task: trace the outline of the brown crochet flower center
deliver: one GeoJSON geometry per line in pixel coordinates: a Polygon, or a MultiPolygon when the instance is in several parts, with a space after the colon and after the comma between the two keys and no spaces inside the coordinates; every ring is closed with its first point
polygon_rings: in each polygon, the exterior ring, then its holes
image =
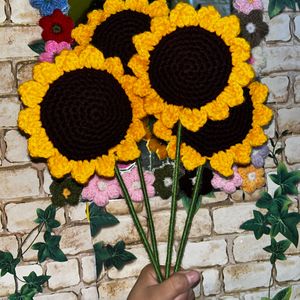
{"type": "Polygon", "coordinates": [[[109,149],[113,147],[123,140],[130,125],[132,120],[132,114],[131,105],[127,95],[117,80],[110,74],[105,71],[84,68],[68,72],[51,84],[41,104],[41,121],[51,142],[58,151],[70,160],[87,160],[94,159],[104,154],[107,154],[109,149]]]}
{"type": "Polygon", "coordinates": [[[211,157],[215,153],[228,149],[232,146],[242,142],[252,127],[253,109],[254,109],[248,89],[244,89],[244,93],[245,101],[241,104],[230,109],[230,114],[228,118],[222,121],[215,121],[209,120],[198,132],[192,132],[183,128],[182,137],[182,141],[193,148],[203,156],[211,157]]]}
{"type": "Polygon", "coordinates": [[[132,37],[137,34],[150,30],[150,22],[151,20],[149,16],[142,13],[129,10],[125,10],[110,16],[109,18],[99,25],[97,27],[94,32],[91,43],[103,53],[105,57],[111,57],[116,56],[120,58],[127,73],[130,69],[126,66],[132,56],[137,52],[134,46],[132,41],[132,37]]]}
{"type": "Polygon", "coordinates": [[[163,100],[170,104],[192,108],[199,108],[217,97],[227,85],[228,79],[232,69],[232,63],[231,54],[229,48],[219,36],[200,27],[190,26],[191,27],[178,28],[171,33],[163,37],[153,51],[150,52],[149,76],[152,88],[158,93],[163,100]]]}

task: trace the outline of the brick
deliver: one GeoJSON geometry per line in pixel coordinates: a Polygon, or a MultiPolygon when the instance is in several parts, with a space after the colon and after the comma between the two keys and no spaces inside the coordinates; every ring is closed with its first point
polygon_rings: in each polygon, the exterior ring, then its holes
{"type": "MultiPolygon", "coordinates": [[[[15,88],[14,76],[13,75],[12,70],[12,66],[10,62],[0,62],[0,94],[9,94],[13,92],[15,88]]],[[[1,26],[0,28],[0,37],[1,35],[1,26]]],[[[0,39],[3,40],[3,39],[4,38],[0,39]]],[[[0,44],[1,46],[1,41],[0,44]]],[[[2,51],[2,46],[1,49],[2,51]]],[[[1,57],[1,53],[0,55],[1,57]]]]}
{"type": "Polygon", "coordinates": [[[203,285],[204,295],[206,296],[220,293],[221,287],[221,283],[219,275],[219,271],[214,269],[209,269],[204,271],[203,271],[202,275],[203,279],[203,285]]]}
{"type": "Polygon", "coordinates": [[[66,292],[68,293],[58,293],[46,295],[36,296],[32,299],[37,300],[76,300],[78,299],[76,295],[75,294],[71,292],[66,292]]]}
{"type": "Polygon", "coordinates": [[[198,243],[188,242],[186,248],[182,263],[182,267],[187,269],[189,268],[202,267],[218,265],[223,265],[227,263],[228,259],[227,255],[226,250],[227,245],[225,240],[214,240],[210,241],[200,242],[198,243]]]}
{"type": "Polygon", "coordinates": [[[288,97],[289,82],[289,78],[286,76],[278,76],[274,77],[263,77],[261,81],[268,86],[269,90],[269,96],[267,102],[268,103],[283,103],[287,101],[288,97]]]}
{"type": "Polygon", "coordinates": [[[49,171],[47,167],[46,167],[43,172],[43,186],[44,192],[48,194],[48,195],[52,194],[50,192],[50,186],[53,181],[53,180],[49,171]]]}
{"type": "Polygon", "coordinates": [[[265,53],[262,47],[258,46],[251,50],[251,55],[254,60],[254,62],[252,65],[253,68],[256,74],[260,74],[262,69],[264,69],[266,66],[266,58],[265,53]]]}
{"type": "Polygon", "coordinates": [[[277,261],[276,264],[277,275],[276,276],[276,280],[280,282],[294,280],[299,280],[300,278],[300,257],[298,256],[290,256],[292,257],[287,257],[287,260],[283,261],[277,261]]]}
{"type": "Polygon", "coordinates": [[[16,98],[0,98],[0,127],[15,127],[17,126],[17,122],[18,116],[20,109],[20,103],[18,99],[16,98]]]}
{"type": "Polygon", "coordinates": [[[36,61],[28,62],[21,62],[17,64],[17,77],[18,85],[22,84],[23,83],[32,79],[33,75],[32,73],[34,65],[36,64],[36,61]]]}
{"type": "MultiPolygon", "coordinates": [[[[95,243],[101,241],[105,241],[105,243],[110,244],[116,244],[119,240],[123,240],[124,241],[126,245],[139,242],[140,238],[136,229],[130,216],[118,216],[118,221],[119,219],[120,223],[114,226],[101,229],[100,233],[96,236],[94,238],[93,242],[95,243]]],[[[147,230],[146,227],[146,220],[141,218],[140,217],[140,221],[145,231],[147,230]]]]}
{"type": "MultiPolygon", "coordinates": [[[[108,212],[114,215],[128,215],[129,213],[128,207],[124,199],[117,199],[115,200],[110,200],[107,206],[106,207],[107,212],[108,212]]],[[[142,211],[143,207],[143,203],[134,203],[134,206],[137,213],[142,211]]]]}
{"type": "Polygon", "coordinates": [[[205,204],[210,204],[214,203],[223,202],[227,200],[229,195],[224,192],[218,191],[219,192],[214,192],[215,197],[205,197],[205,195],[202,199],[202,203],[205,204]]]}
{"type": "Polygon", "coordinates": [[[275,135],[275,118],[273,118],[270,124],[265,127],[264,126],[264,131],[267,136],[271,138],[273,138],[275,135]]]}
{"type": "Polygon", "coordinates": [[[268,173],[267,174],[267,190],[270,195],[274,196],[274,193],[275,191],[279,186],[271,180],[270,175],[278,174],[275,172],[270,172],[268,173]]]}
{"type": "Polygon", "coordinates": [[[17,131],[15,130],[10,130],[5,133],[4,139],[6,143],[7,148],[6,149],[5,158],[10,162],[23,162],[30,161],[30,160],[27,149],[27,139],[17,131]]]}
{"type": "Polygon", "coordinates": [[[65,262],[51,262],[47,264],[47,275],[51,276],[51,277],[48,282],[50,290],[56,290],[76,285],[80,282],[79,272],[78,261],[75,259],[71,259],[65,262]]]}
{"type": "MultiPolygon", "coordinates": [[[[18,277],[18,278],[23,279],[23,276],[28,276],[31,272],[35,272],[38,276],[42,275],[43,273],[42,267],[40,265],[34,264],[35,265],[18,266],[16,269],[16,273],[18,277]]],[[[18,280],[18,286],[20,287],[24,285],[24,283],[18,280]]]]}
{"type": "Polygon", "coordinates": [[[285,153],[288,163],[292,164],[295,163],[299,163],[300,161],[299,150],[300,136],[296,136],[294,137],[290,137],[286,139],[285,144],[285,153]]]}
{"type": "Polygon", "coordinates": [[[295,101],[295,102],[300,103],[300,77],[299,75],[295,77],[294,87],[295,101]]]}
{"type": "Polygon", "coordinates": [[[13,56],[14,57],[32,57],[38,55],[31,50],[27,45],[33,41],[41,39],[41,28],[38,26],[22,27],[24,26],[15,26],[13,27],[0,27],[0,36],[3,37],[0,41],[0,46],[1,50],[0,54],[0,58],[5,58],[13,56]]]}
{"type": "MultiPolygon", "coordinates": [[[[108,274],[109,278],[113,279],[117,279],[129,277],[138,276],[143,268],[148,264],[150,263],[148,256],[144,248],[142,247],[131,247],[133,248],[128,248],[127,250],[134,254],[137,258],[137,259],[130,263],[125,265],[123,269],[119,271],[115,268],[111,268],[108,272],[108,274]]],[[[159,244],[158,245],[158,250],[160,262],[161,266],[165,264],[167,249],[167,244],[165,243],[161,243],[159,244]]],[[[176,257],[175,251],[173,248],[172,262],[175,263],[176,257]]]]}
{"type": "Polygon", "coordinates": [[[14,293],[15,287],[14,283],[14,279],[13,275],[7,273],[5,276],[0,277],[0,297],[3,296],[7,296],[13,293],[14,293]]]}
{"type": "Polygon", "coordinates": [[[18,249],[18,243],[16,237],[12,235],[8,236],[0,236],[1,243],[0,246],[0,250],[5,252],[6,251],[11,252],[14,257],[18,256],[17,255],[18,249]]]}
{"type": "Polygon", "coordinates": [[[294,19],[295,30],[294,33],[297,38],[300,39],[300,16],[296,16],[294,19]]]}
{"type": "Polygon", "coordinates": [[[233,206],[214,209],[213,213],[214,227],[214,231],[219,234],[232,233],[236,232],[240,232],[244,231],[239,228],[242,223],[249,219],[253,217],[252,211],[256,208],[254,204],[236,204],[233,206]]]}
{"type": "MultiPolygon", "coordinates": [[[[268,297],[268,290],[259,292],[252,293],[248,293],[244,295],[244,300],[253,300],[262,299],[264,297],[268,297]]],[[[278,290],[278,287],[275,291],[273,287],[272,286],[270,293],[271,298],[281,289],[279,288],[278,290]]]]}
{"type": "Polygon", "coordinates": [[[5,2],[4,0],[0,0],[0,21],[1,23],[5,21],[6,20],[6,16],[4,6],[5,8],[5,2]]]}
{"type": "MultiPolygon", "coordinates": [[[[203,236],[210,235],[211,231],[211,220],[208,209],[199,209],[194,218],[189,237],[191,238],[203,236]]],[[[170,211],[162,211],[157,213],[153,216],[154,220],[154,224],[156,229],[157,241],[167,241],[168,237],[168,232],[170,211]]],[[[178,210],[176,215],[175,238],[180,241],[183,230],[186,218],[186,212],[183,210],[178,210]]]]}
{"type": "MultiPolygon", "coordinates": [[[[34,221],[37,217],[36,212],[37,207],[38,208],[44,209],[51,203],[47,200],[41,200],[37,201],[24,203],[13,204],[9,204],[5,206],[5,210],[7,215],[7,229],[11,232],[24,232],[29,231],[37,225],[34,221]]],[[[63,210],[59,210],[57,213],[56,218],[59,222],[60,221],[62,225],[64,222],[63,210]]]]}
{"type": "Polygon", "coordinates": [[[267,36],[266,37],[266,41],[269,42],[279,41],[283,41],[285,42],[290,40],[291,36],[289,24],[290,22],[290,18],[288,14],[279,14],[271,19],[268,23],[269,27],[269,32],[267,36]]]}
{"type": "MultiPolygon", "coordinates": [[[[23,260],[27,262],[28,261],[38,261],[38,251],[29,248],[23,256],[23,260]]],[[[35,237],[35,235],[33,235],[29,237],[23,246],[22,249],[24,251],[27,249],[35,237]]],[[[44,239],[43,234],[39,234],[35,241],[36,243],[40,242],[44,242],[44,239]]],[[[22,242],[27,236],[26,233],[22,238],[22,242]]]]}
{"type": "Polygon", "coordinates": [[[136,278],[126,278],[128,279],[115,280],[113,281],[103,282],[99,285],[98,290],[99,294],[102,299],[117,300],[122,300],[126,299],[130,292],[136,281],[136,278]]]}
{"type": "Polygon", "coordinates": [[[99,297],[98,292],[96,287],[89,287],[91,288],[81,289],[81,300],[99,300],[99,297]]]}
{"type": "Polygon", "coordinates": [[[270,255],[270,254],[262,249],[270,244],[270,237],[265,235],[264,235],[258,240],[257,241],[252,233],[248,235],[241,235],[234,239],[233,248],[233,253],[234,257],[237,262],[245,262],[254,261],[265,260],[269,259],[270,255]]]}
{"type": "Polygon", "coordinates": [[[84,282],[89,284],[90,283],[95,282],[97,278],[96,273],[96,263],[95,256],[93,255],[89,256],[87,256],[82,258],[82,278],[84,282]]]}
{"type": "Polygon", "coordinates": [[[294,133],[300,133],[300,122],[299,118],[300,112],[300,107],[293,107],[295,108],[288,109],[284,108],[278,110],[278,117],[277,119],[280,132],[282,132],[285,130],[289,130],[289,132],[294,133]]]}
{"type": "Polygon", "coordinates": [[[285,71],[294,70],[292,71],[300,70],[300,47],[298,46],[283,46],[279,47],[272,47],[264,48],[265,55],[266,59],[266,66],[267,67],[263,68],[262,72],[267,73],[285,71]]]}
{"type": "Polygon", "coordinates": [[[0,169],[0,180],[1,184],[0,195],[0,199],[6,199],[23,197],[33,197],[39,195],[39,181],[36,170],[32,168],[28,167],[29,168],[7,169],[0,169]]]}
{"type": "Polygon", "coordinates": [[[67,206],[68,215],[71,221],[78,221],[87,220],[86,211],[86,203],[80,202],[79,201],[78,205],[74,206],[67,206]]]}
{"type": "Polygon", "coordinates": [[[74,255],[83,252],[91,250],[93,250],[93,246],[90,231],[90,225],[83,225],[82,223],[82,225],[65,228],[64,230],[59,233],[62,237],[60,242],[60,246],[63,252],[67,255],[74,255]]]}
{"type": "Polygon", "coordinates": [[[18,24],[37,24],[39,20],[41,17],[38,10],[33,8],[30,4],[29,1],[23,0],[10,0],[11,12],[11,19],[13,23],[18,24]]]}
{"type": "Polygon", "coordinates": [[[236,265],[226,266],[223,271],[225,287],[225,292],[231,292],[251,289],[261,287],[268,287],[269,283],[270,274],[272,266],[269,262],[258,262],[260,263],[255,262],[255,263],[242,264],[236,265]]]}

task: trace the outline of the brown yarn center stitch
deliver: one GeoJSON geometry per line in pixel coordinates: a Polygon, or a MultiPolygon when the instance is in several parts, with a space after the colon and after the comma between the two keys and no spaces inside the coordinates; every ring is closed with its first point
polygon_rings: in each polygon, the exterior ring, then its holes
{"type": "Polygon", "coordinates": [[[254,109],[248,89],[244,89],[244,93],[245,101],[241,104],[230,109],[230,114],[228,118],[222,121],[215,121],[209,120],[198,132],[192,132],[183,128],[182,137],[182,141],[196,150],[203,156],[211,157],[215,153],[229,148],[234,145],[242,142],[252,127],[253,109],[254,109]]]}
{"type": "Polygon", "coordinates": [[[149,76],[152,88],[158,93],[163,100],[170,104],[192,108],[199,108],[217,97],[227,85],[228,79],[232,69],[232,63],[231,54],[229,48],[219,36],[200,27],[190,26],[191,27],[178,28],[171,33],[163,37],[153,51],[150,52],[149,76]]]}
{"type": "Polygon", "coordinates": [[[124,138],[132,120],[132,114],[131,105],[127,95],[117,80],[110,74],[105,71],[84,68],[73,71],[64,74],[54,82],[50,86],[41,104],[41,121],[51,142],[60,152],[70,160],[87,160],[94,159],[104,154],[107,154],[109,149],[117,145],[124,138]]]}
{"type": "Polygon", "coordinates": [[[126,73],[132,74],[132,71],[126,66],[132,56],[137,52],[134,46],[132,41],[132,37],[137,34],[150,30],[150,22],[151,20],[149,16],[142,13],[129,10],[125,10],[112,15],[95,29],[92,39],[91,44],[97,48],[103,53],[105,57],[111,57],[115,56],[120,57],[125,69],[126,73]]]}

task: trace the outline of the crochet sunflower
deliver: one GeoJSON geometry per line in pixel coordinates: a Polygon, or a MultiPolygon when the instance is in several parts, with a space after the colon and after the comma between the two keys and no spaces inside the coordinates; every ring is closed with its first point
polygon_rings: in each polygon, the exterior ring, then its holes
{"type": "Polygon", "coordinates": [[[108,0],[104,3],[103,10],[95,10],[88,14],[88,19],[87,24],[81,24],[72,31],[72,36],[79,45],[85,46],[91,44],[101,51],[105,57],[112,57],[116,56],[120,58],[124,66],[126,72],[131,72],[127,66],[128,61],[136,52],[135,48],[132,41],[132,37],[137,34],[150,30],[150,26],[151,18],[156,17],[164,16],[168,14],[168,7],[165,0],[156,0],[149,4],[147,0],[108,0]]]}
{"type": "Polygon", "coordinates": [[[244,39],[237,37],[241,31],[238,18],[233,15],[221,18],[220,14],[212,6],[204,7],[197,11],[190,5],[185,3],[178,3],[168,16],[151,19],[151,31],[142,33],[133,37],[133,41],[137,51],[128,64],[138,78],[135,87],[136,94],[145,98],[145,109],[148,114],[156,115],[158,122],[171,129],[178,120],[189,130],[196,131],[205,124],[208,119],[215,120],[223,120],[229,116],[229,108],[243,103],[243,89],[255,75],[250,65],[246,63],[250,56],[250,46],[244,39]]]}
{"type": "MultiPolygon", "coordinates": [[[[272,118],[272,110],[263,104],[267,97],[268,91],[266,86],[258,82],[252,82],[248,88],[244,88],[244,102],[230,109],[230,113],[227,119],[220,121],[214,121],[210,120],[201,128],[197,132],[193,132],[186,129],[182,130],[182,142],[180,152],[182,163],[187,170],[192,170],[199,166],[204,165],[206,161],[209,161],[211,167],[225,177],[233,175],[232,165],[235,163],[245,165],[250,163],[251,148],[261,146],[267,141],[267,137],[264,133],[262,127],[268,124],[272,118]]],[[[170,158],[174,159],[176,150],[176,134],[175,136],[176,127],[173,131],[164,126],[154,126],[154,133],[159,137],[168,141],[168,153],[170,158]]]]}
{"type": "Polygon", "coordinates": [[[102,53],[92,46],[87,46],[83,51],[80,47],[70,51],[65,50],[55,59],[55,63],[44,62],[35,66],[33,72],[33,79],[21,85],[19,91],[23,104],[28,107],[20,112],[18,122],[20,128],[26,133],[30,135],[28,142],[28,150],[32,157],[46,158],[50,172],[55,178],[60,178],[69,173],[78,183],[85,183],[96,171],[100,176],[110,177],[114,176],[114,168],[116,160],[127,161],[136,159],[141,154],[136,143],[141,140],[145,133],[141,119],[145,116],[141,99],[132,94],[132,87],[136,79],[128,75],[124,75],[123,67],[119,58],[111,58],[105,59],[102,53]]]}

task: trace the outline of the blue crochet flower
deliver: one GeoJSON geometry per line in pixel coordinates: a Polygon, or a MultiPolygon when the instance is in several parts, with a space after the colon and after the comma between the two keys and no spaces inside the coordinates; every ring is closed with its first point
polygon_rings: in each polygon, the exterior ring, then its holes
{"type": "Polygon", "coordinates": [[[40,14],[43,16],[47,16],[52,14],[55,9],[59,9],[60,10],[65,14],[67,14],[69,10],[70,6],[69,8],[68,0],[30,0],[30,3],[34,8],[39,9],[40,14]]]}

